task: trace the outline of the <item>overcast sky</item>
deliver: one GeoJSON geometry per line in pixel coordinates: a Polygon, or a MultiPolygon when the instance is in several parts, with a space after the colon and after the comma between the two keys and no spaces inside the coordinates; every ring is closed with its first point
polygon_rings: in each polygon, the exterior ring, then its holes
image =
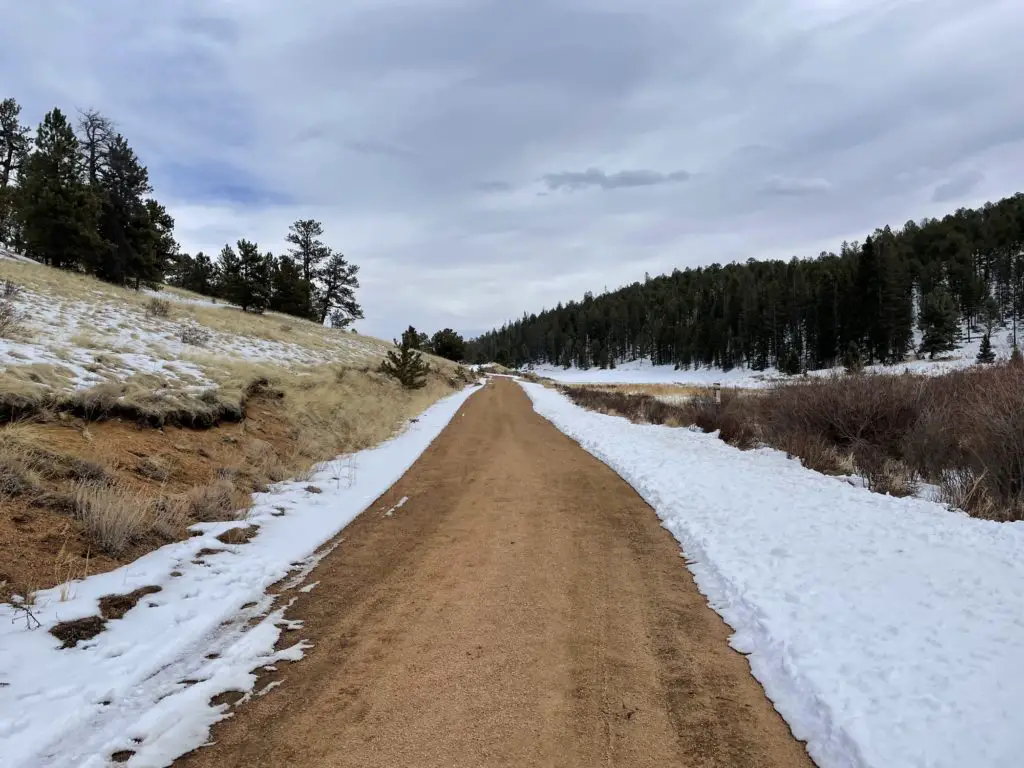
{"type": "Polygon", "coordinates": [[[814,254],[872,230],[1018,192],[1024,166],[1024,7],[1019,0],[301,0],[180,0],[168,2],[50,0],[35,3],[4,0],[0,28],[0,95],[17,97],[33,126],[49,108],[96,107],[113,118],[149,168],[157,197],[171,209],[184,250],[213,252],[243,236],[279,253],[289,223],[299,217],[323,220],[329,242],[361,267],[364,332],[391,338],[409,323],[430,331],[449,325],[471,336],[512,317],[680,267],[755,258],[814,254]]]}

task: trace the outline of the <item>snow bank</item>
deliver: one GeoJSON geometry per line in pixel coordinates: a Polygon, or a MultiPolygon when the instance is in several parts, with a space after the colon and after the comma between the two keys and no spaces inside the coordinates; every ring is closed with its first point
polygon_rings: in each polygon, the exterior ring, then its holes
{"type": "Polygon", "coordinates": [[[210,697],[227,690],[252,691],[255,668],[301,657],[304,646],[300,640],[279,654],[273,650],[282,630],[299,628],[283,619],[285,605],[270,613],[272,599],[264,594],[267,588],[291,573],[290,589],[297,587],[324,553],[312,554],[372,503],[413,464],[477,387],[472,387],[432,406],[401,434],[379,446],[321,465],[311,482],[282,483],[255,498],[255,506],[245,521],[194,526],[202,535],[164,547],[123,568],[72,584],[72,597],[62,602],[58,588],[38,593],[35,614],[44,626],[32,631],[8,605],[0,605],[0,764],[7,768],[65,767],[88,768],[108,765],[109,755],[120,750],[135,750],[130,766],[163,766],[206,740],[211,725],[223,717],[223,707],[209,707],[210,697]],[[65,651],[47,630],[58,622],[98,614],[98,598],[108,594],[124,594],[148,585],[162,587],[92,640],[65,651]],[[216,537],[229,528],[258,524],[260,532],[245,545],[224,545],[216,537]],[[321,493],[305,490],[312,483],[321,493]],[[223,551],[199,555],[202,549],[223,551]],[[247,631],[250,619],[259,622],[247,631]]]}
{"type": "Polygon", "coordinates": [[[645,425],[582,410],[555,391],[521,381],[537,411],[618,473],[646,499],[682,546],[696,580],[711,605],[735,630],[730,644],[749,656],[751,669],[798,738],[807,741],[810,754],[822,768],[997,768],[1021,766],[1024,753],[1024,561],[1024,524],[978,521],[929,501],[882,496],[811,471],[771,449],[742,452],[711,436],[684,429],[645,425]]]}

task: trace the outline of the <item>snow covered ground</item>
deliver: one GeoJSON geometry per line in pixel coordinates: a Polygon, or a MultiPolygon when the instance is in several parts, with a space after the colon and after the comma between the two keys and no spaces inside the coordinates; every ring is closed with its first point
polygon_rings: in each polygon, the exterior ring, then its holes
{"type": "Polygon", "coordinates": [[[689,567],[710,604],[735,630],[731,645],[748,656],[751,669],[797,737],[807,741],[810,754],[822,768],[1009,768],[1021,765],[1024,752],[1024,599],[1024,523],[997,523],[973,519],[930,501],[885,497],[809,470],[771,448],[742,452],[711,436],[685,429],[631,424],[625,419],[584,411],[559,393],[521,381],[537,411],[623,477],[648,501],[681,545],[689,567]]]}
{"type": "Polygon", "coordinates": [[[313,554],[395,482],[422,453],[475,390],[474,386],[434,404],[400,435],[379,446],[321,465],[310,481],[282,483],[255,497],[255,505],[245,521],[193,526],[201,535],[164,547],[123,568],[73,583],[67,596],[58,588],[38,593],[34,613],[43,626],[29,631],[24,617],[5,604],[0,606],[0,764],[6,768],[97,768],[108,765],[110,755],[121,750],[135,751],[127,766],[164,767],[181,754],[204,743],[211,725],[223,717],[224,707],[210,707],[210,697],[233,689],[255,695],[252,669],[303,656],[301,632],[285,651],[274,652],[281,631],[302,629],[284,618],[288,589],[276,602],[264,593],[269,586],[291,575],[287,588],[310,591],[316,583],[299,587],[323,553],[313,554]],[[47,631],[58,622],[98,615],[98,598],[151,586],[161,587],[93,639],[67,650],[47,631]],[[230,528],[259,525],[258,533],[247,544],[225,545],[215,538],[230,528]],[[321,493],[305,490],[313,484],[321,493]]]}
{"type": "MultiPolygon", "coordinates": [[[[702,368],[676,371],[672,365],[654,366],[648,359],[621,363],[614,369],[567,369],[546,364],[536,366],[532,369],[536,374],[565,384],[680,384],[700,386],[709,386],[716,382],[725,387],[754,388],[769,386],[790,377],[774,369],[756,371],[744,368],[735,368],[727,372],[717,368],[702,368]]],[[[945,354],[934,360],[911,360],[895,365],[876,365],[867,367],[866,371],[880,373],[901,373],[905,371],[927,375],[935,375],[966,367],[975,363],[980,344],[980,336],[972,332],[972,341],[962,343],[960,348],[945,354]]],[[[993,332],[992,347],[998,358],[1008,359],[1012,348],[1012,331],[1004,328],[993,332]]],[[[828,376],[844,372],[842,367],[809,371],[810,376],[828,376]]],[[[1020,340],[1024,344],[1024,328],[1019,332],[1020,340]]]]}
{"type": "Polygon", "coordinates": [[[54,375],[31,377],[41,383],[59,382],[62,390],[82,389],[110,380],[119,382],[135,374],[154,374],[172,388],[205,388],[217,383],[218,372],[225,364],[248,363],[286,367],[332,363],[368,365],[381,358],[388,344],[377,339],[329,329],[282,315],[243,315],[237,307],[173,289],[136,292],[30,262],[17,261],[9,251],[0,255],[0,278],[10,279],[23,289],[11,300],[22,318],[20,331],[0,340],[0,371],[46,365],[54,375]],[[147,302],[158,297],[172,303],[169,318],[147,313],[147,302]],[[199,345],[184,342],[181,332],[188,328],[201,328],[207,338],[199,345]]]}

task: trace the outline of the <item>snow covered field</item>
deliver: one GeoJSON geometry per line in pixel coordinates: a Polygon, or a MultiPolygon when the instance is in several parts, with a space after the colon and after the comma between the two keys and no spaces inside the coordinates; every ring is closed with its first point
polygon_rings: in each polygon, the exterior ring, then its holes
{"type": "Polygon", "coordinates": [[[200,535],[159,549],[123,568],[73,583],[69,596],[56,589],[38,592],[34,613],[43,626],[29,631],[25,618],[6,604],[0,605],[0,764],[6,768],[97,768],[108,765],[111,753],[134,750],[129,766],[163,766],[206,740],[209,727],[223,716],[224,707],[210,707],[211,696],[236,689],[255,696],[253,669],[301,657],[304,649],[299,631],[292,646],[278,653],[273,649],[282,631],[302,629],[283,617],[288,590],[276,604],[264,591],[291,574],[287,589],[310,591],[316,583],[299,587],[323,553],[313,553],[365,509],[413,464],[477,387],[471,387],[433,405],[400,435],[374,448],[321,465],[310,481],[282,483],[254,497],[256,503],[245,521],[194,525],[200,535]],[[48,630],[59,622],[98,614],[98,598],[151,586],[160,588],[94,638],[64,651],[48,630]],[[226,545],[216,538],[230,528],[259,525],[258,533],[246,544],[226,545]],[[311,484],[322,492],[306,491],[311,484]]]}
{"type": "Polygon", "coordinates": [[[23,318],[21,332],[0,339],[0,371],[44,365],[49,372],[31,379],[56,389],[83,389],[109,380],[122,381],[135,374],[151,374],[160,377],[166,385],[185,389],[208,387],[227,374],[220,373],[227,365],[255,363],[288,367],[329,363],[368,364],[382,357],[387,344],[376,339],[330,329],[280,314],[246,315],[231,305],[172,289],[137,292],[105,284],[87,277],[0,255],[0,279],[9,279],[23,288],[12,301],[23,318]],[[152,298],[166,299],[171,305],[170,317],[155,316],[146,308],[152,298]],[[186,343],[181,336],[186,328],[200,328],[206,337],[201,344],[186,343]]]}
{"type": "MultiPolygon", "coordinates": [[[[647,359],[621,363],[614,369],[593,368],[586,370],[575,368],[566,369],[546,364],[536,366],[532,369],[536,374],[565,384],[679,384],[701,386],[709,386],[716,382],[726,387],[758,388],[791,378],[774,369],[756,371],[744,368],[735,368],[729,371],[713,368],[702,368],[676,371],[672,365],[654,366],[647,359]]],[[[963,343],[960,348],[946,354],[935,360],[911,360],[895,365],[876,365],[867,367],[866,371],[880,373],[901,373],[905,371],[928,375],[935,375],[966,367],[975,363],[981,337],[972,333],[972,341],[963,343]]],[[[1012,347],[1012,330],[1000,329],[993,333],[992,347],[998,358],[1009,358],[1012,347]]],[[[842,367],[809,371],[810,376],[828,376],[844,372],[842,367]]],[[[1020,341],[1024,344],[1024,331],[1020,331],[1020,341]]]]}
{"type": "Polygon", "coordinates": [[[711,605],[735,630],[731,645],[748,656],[752,671],[798,738],[806,740],[810,754],[822,768],[1009,768],[1021,765],[1024,752],[1024,600],[1024,523],[997,523],[973,519],[926,500],[883,496],[807,469],[771,448],[742,452],[709,435],[684,429],[632,424],[625,419],[584,411],[559,393],[521,381],[539,413],[622,476],[648,501],[681,545],[697,583],[711,605]]]}

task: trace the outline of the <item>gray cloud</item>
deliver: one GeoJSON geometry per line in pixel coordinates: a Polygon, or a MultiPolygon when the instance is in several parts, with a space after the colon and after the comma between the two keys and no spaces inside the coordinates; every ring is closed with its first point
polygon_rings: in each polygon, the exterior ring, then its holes
{"type": "Polygon", "coordinates": [[[800,178],[781,176],[773,176],[766,181],[762,188],[763,192],[770,195],[799,196],[817,194],[828,192],[832,186],[827,180],[820,178],[800,178]]]}
{"type": "Polygon", "coordinates": [[[545,174],[541,180],[552,190],[576,191],[590,187],[598,187],[605,190],[636,187],[653,186],[686,181],[692,175],[686,171],[674,171],[667,174],[651,170],[626,170],[608,174],[596,168],[590,168],[581,172],[565,172],[545,174]]]}
{"type": "Polygon", "coordinates": [[[418,157],[418,153],[406,148],[397,146],[390,143],[370,140],[355,140],[346,142],[346,146],[356,152],[366,154],[399,159],[408,159],[418,157]]]}
{"type": "Polygon", "coordinates": [[[301,15],[270,0],[230,3],[187,0],[171,4],[113,0],[87,7],[76,0],[52,0],[46,4],[10,3],[0,27],[0,96],[16,96],[33,124],[50,108],[94,105],[113,116],[148,166],[157,194],[173,213],[184,249],[212,251],[242,234],[278,250],[291,220],[313,216],[323,220],[330,240],[362,267],[363,331],[390,338],[407,325],[475,331],[591,290],[617,287],[642,275],[715,261],[812,254],[881,225],[935,215],[1019,191],[1015,170],[1024,162],[1024,101],[1005,98],[1019,86],[1011,61],[1024,30],[1020,0],[929,0],[927,14],[912,0],[734,0],[638,0],[630,5],[612,0],[348,0],[307,0],[301,15]],[[633,187],[633,194],[581,194],[633,187]]]}
{"type": "Polygon", "coordinates": [[[474,189],[487,193],[506,192],[511,190],[513,186],[509,183],[504,181],[484,181],[474,184],[474,189]]]}
{"type": "Polygon", "coordinates": [[[945,202],[962,197],[977,187],[985,178],[983,173],[975,169],[971,169],[963,172],[938,185],[934,190],[932,197],[933,202],[945,202]]]}

